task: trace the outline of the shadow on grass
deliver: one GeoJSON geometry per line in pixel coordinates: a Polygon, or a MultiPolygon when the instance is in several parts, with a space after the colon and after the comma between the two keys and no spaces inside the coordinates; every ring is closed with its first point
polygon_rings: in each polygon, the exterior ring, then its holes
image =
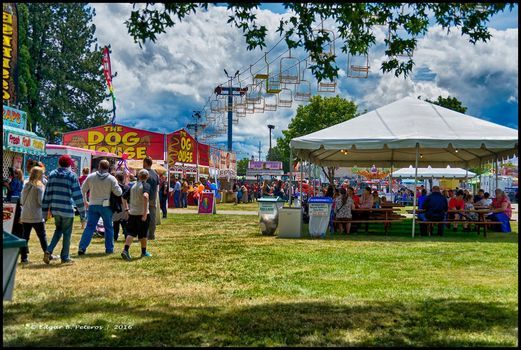
{"type": "Polygon", "coordinates": [[[430,299],[420,302],[401,303],[383,302],[371,302],[361,305],[345,305],[322,302],[280,303],[265,304],[243,307],[177,307],[169,305],[135,306],[130,302],[126,305],[108,302],[66,298],[39,303],[17,303],[4,307],[4,345],[9,346],[98,346],[170,346],[179,345],[206,346],[268,346],[291,345],[318,346],[364,346],[377,345],[384,346],[486,346],[515,345],[517,337],[517,311],[514,305],[442,299],[430,299]],[[103,314],[87,325],[103,326],[102,330],[63,329],[38,331],[31,334],[9,330],[12,334],[6,338],[6,326],[43,323],[74,326],[90,314],[103,314]],[[131,331],[114,330],[115,322],[121,322],[121,317],[128,317],[128,323],[134,325],[131,331]]]}
{"type": "Polygon", "coordinates": [[[308,225],[303,225],[302,234],[300,238],[279,238],[282,239],[330,240],[385,242],[457,242],[461,243],[470,242],[503,243],[518,243],[518,232],[505,233],[489,231],[487,233],[487,237],[484,237],[482,229],[479,235],[475,231],[467,232],[462,232],[461,225],[457,232],[453,232],[451,228],[445,228],[443,237],[437,236],[437,227],[432,236],[420,236],[419,228],[415,232],[415,237],[411,237],[412,223],[410,220],[397,224],[392,225],[387,235],[384,232],[382,224],[370,224],[368,233],[365,232],[365,227],[360,227],[357,232],[346,235],[342,233],[326,234],[324,238],[314,238],[309,235],[308,225]]]}

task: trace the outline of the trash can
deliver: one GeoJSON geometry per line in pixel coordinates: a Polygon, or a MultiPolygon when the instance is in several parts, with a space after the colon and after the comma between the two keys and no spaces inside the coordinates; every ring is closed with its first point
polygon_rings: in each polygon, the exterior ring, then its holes
{"type": "Polygon", "coordinates": [[[277,229],[278,223],[278,219],[279,209],[282,208],[285,201],[279,197],[263,197],[257,200],[259,204],[259,222],[261,233],[264,235],[273,235],[277,229]]]}
{"type": "Polygon", "coordinates": [[[278,237],[283,238],[301,238],[302,216],[302,208],[298,207],[287,207],[279,209],[278,228],[278,237]]]}
{"type": "Polygon", "coordinates": [[[309,234],[313,237],[324,237],[328,227],[330,219],[330,214],[333,201],[331,197],[312,197],[308,200],[309,222],[309,234]]]}
{"type": "Polygon", "coordinates": [[[27,241],[19,238],[11,234],[4,231],[3,234],[3,300],[12,300],[13,289],[15,284],[15,276],[17,265],[17,260],[19,252],[21,247],[27,246],[27,241]]]}

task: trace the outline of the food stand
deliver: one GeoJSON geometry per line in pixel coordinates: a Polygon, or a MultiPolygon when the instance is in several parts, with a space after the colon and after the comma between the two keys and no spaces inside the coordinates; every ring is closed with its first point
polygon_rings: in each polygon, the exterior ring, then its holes
{"type": "Polygon", "coordinates": [[[26,130],[27,116],[25,112],[5,105],[3,107],[3,179],[11,177],[12,173],[12,169],[16,168],[25,171],[25,163],[30,156],[45,156],[46,152],[45,148],[46,140],[33,132],[26,130]]]}

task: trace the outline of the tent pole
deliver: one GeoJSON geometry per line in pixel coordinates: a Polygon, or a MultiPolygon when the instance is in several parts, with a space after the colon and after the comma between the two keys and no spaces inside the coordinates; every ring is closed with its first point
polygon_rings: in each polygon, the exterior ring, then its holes
{"type": "Polygon", "coordinates": [[[302,209],[302,202],[303,198],[302,191],[303,173],[303,163],[301,158],[299,165],[300,163],[300,183],[299,198],[300,206],[302,209]]]}
{"type": "Polygon", "coordinates": [[[391,163],[391,171],[389,181],[389,186],[390,200],[392,204],[393,202],[392,184],[393,179],[392,175],[394,170],[394,163],[391,163]]]}
{"type": "Polygon", "coordinates": [[[311,184],[312,186],[311,177],[312,176],[311,169],[311,161],[309,161],[308,166],[308,193],[309,195],[309,191],[311,184]]]}
{"type": "Polygon", "coordinates": [[[495,188],[494,190],[498,188],[498,158],[496,154],[495,161],[495,188]]]}
{"type": "Polygon", "coordinates": [[[419,143],[416,144],[415,166],[415,174],[414,187],[413,208],[413,213],[412,234],[413,239],[415,236],[415,232],[416,214],[417,194],[416,186],[417,186],[418,165],[419,151],[419,143]]]}
{"type": "Polygon", "coordinates": [[[289,192],[289,207],[292,207],[293,185],[292,187],[293,175],[293,169],[292,162],[293,152],[291,146],[290,149],[290,157],[289,162],[290,172],[290,176],[289,187],[290,185],[289,192]]]}

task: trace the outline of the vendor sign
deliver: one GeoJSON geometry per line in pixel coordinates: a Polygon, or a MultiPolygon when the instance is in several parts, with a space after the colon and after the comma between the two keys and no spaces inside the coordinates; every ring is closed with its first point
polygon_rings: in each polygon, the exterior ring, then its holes
{"type": "Polygon", "coordinates": [[[3,231],[6,232],[11,233],[14,221],[14,220],[16,205],[15,203],[3,203],[3,231]]]}
{"type": "Polygon", "coordinates": [[[13,128],[6,126],[4,126],[3,136],[4,134],[3,144],[4,148],[11,151],[21,153],[37,155],[45,155],[45,139],[40,137],[33,133],[22,129],[13,128]]]}
{"type": "Polygon", "coordinates": [[[63,144],[66,145],[104,152],[114,153],[121,157],[126,152],[129,159],[144,159],[147,155],[156,160],[164,160],[164,138],[163,134],[137,129],[117,124],[113,125],[108,124],[103,126],[82,130],[65,133],[63,135],[63,144]]]}
{"type": "Polygon", "coordinates": [[[168,158],[169,168],[173,167],[177,164],[197,164],[208,167],[210,162],[209,159],[210,158],[209,151],[209,146],[198,142],[184,129],[181,129],[167,135],[167,142],[168,158]]]}
{"type": "Polygon", "coordinates": [[[18,79],[18,16],[17,5],[14,3],[3,3],[3,18],[2,22],[3,26],[3,101],[9,104],[15,104],[17,101],[18,79]]]}
{"type": "Polygon", "coordinates": [[[216,213],[215,202],[215,197],[214,192],[202,192],[199,199],[198,213],[201,214],[214,214],[216,213]]]}
{"type": "Polygon", "coordinates": [[[7,106],[3,105],[3,125],[22,129],[26,129],[27,117],[26,112],[7,106]]]}

